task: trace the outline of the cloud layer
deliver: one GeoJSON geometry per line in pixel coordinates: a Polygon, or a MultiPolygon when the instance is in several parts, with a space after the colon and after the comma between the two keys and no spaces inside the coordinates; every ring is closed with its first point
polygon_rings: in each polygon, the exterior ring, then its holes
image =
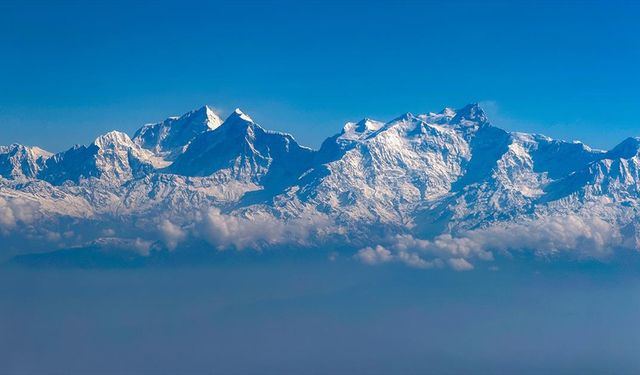
{"type": "Polygon", "coordinates": [[[271,246],[290,244],[305,246],[309,245],[311,239],[320,235],[329,227],[329,221],[324,216],[312,216],[306,219],[294,219],[287,221],[280,220],[270,215],[262,215],[249,218],[224,214],[218,208],[212,208],[204,216],[198,228],[199,234],[209,243],[220,250],[231,248],[241,250],[253,248],[258,249],[271,246]]]}
{"type": "Polygon", "coordinates": [[[30,224],[35,220],[38,210],[38,204],[18,198],[12,199],[7,199],[0,197],[0,231],[7,231],[16,228],[19,223],[30,224]]]}
{"type": "Polygon", "coordinates": [[[363,263],[373,265],[392,262],[397,262],[419,268],[439,267],[445,264],[455,270],[461,271],[473,269],[473,260],[491,261],[496,253],[508,253],[516,251],[530,251],[539,256],[549,256],[561,253],[568,253],[577,257],[599,259],[609,256],[614,249],[625,246],[622,235],[617,227],[597,217],[584,218],[576,215],[545,217],[521,223],[496,225],[490,227],[462,232],[458,235],[446,234],[440,235],[431,240],[418,239],[410,235],[400,235],[390,238],[386,243],[362,248],[354,256],[363,263]]]}
{"type": "MultiPolygon", "coordinates": [[[[194,240],[204,241],[214,250],[257,250],[282,246],[308,247],[331,243],[331,233],[344,233],[346,238],[339,240],[341,245],[349,246],[348,234],[321,215],[283,220],[265,212],[246,216],[227,214],[216,208],[195,214],[190,219],[160,216],[136,223],[112,222],[108,228],[94,228],[92,233],[85,221],[71,221],[63,224],[62,220],[49,223],[41,222],[38,203],[17,199],[0,198],[0,236],[4,238],[5,245],[11,242],[26,249],[29,243],[50,249],[87,244],[111,244],[117,239],[121,249],[131,244],[132,251],[148,257],[152,251],[164,249],[171,251],[194,240]]],[[[419,269],[448,268],[458,271],[473,270],[479,263],[492,261],[495,256],[523,252],[529,252],[544,257],[565,254],[575,258],[601,259],[610,256],[617,248],[635,248],[635,229],[622,233],[619,225],[610,223],[596,216],[563,215],[538,218],[518,223],[499,223],[488,227],[451,234],[441,234],[430,240],[421,239],[408,234],[396,235],[361,248],[356,253],[354,258],[368,265],[396,263],[419,269]]]]}

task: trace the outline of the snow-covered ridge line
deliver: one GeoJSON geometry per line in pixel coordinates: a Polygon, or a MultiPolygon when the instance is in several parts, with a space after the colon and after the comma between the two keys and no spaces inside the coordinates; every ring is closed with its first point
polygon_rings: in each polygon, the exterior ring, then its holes
{"type": "Polygon", "coordinates": [[[387,122],[365,119],[345,124],[339,133],[326,139],[318,151],[299,145],[291,134],[264,129],[238,108],[223,121],[207,106],[155,124],[144,125],[131,137],[116,130],[99,137],[92,143],[52,155],[42,150],[18,145],[0,147],[0,238],[16,251],[48,243],[52,248],[110,243],[135,244],[135,252],[147,255],[193,243],[208,243],[217,248],[259,248],[293,244],[304,247],[330,244],[361,250],[355,258],[370,264],[397,262],[424,268],[446,266],[463,270],[493,259],[496,248],[506,252],[513,248],[544,250],[546,255],[581,247],[580,256],[602,257],[611,249],[636,249],[640,241],[640,138],[629,138],[609,151],[595,150],[579,142],[566,142],[539,135],[505,131],[491,123],[478,104],[415,115],[408,113],[387,122]],[[519,230],[519,237],[509,236],[519,230]]]}

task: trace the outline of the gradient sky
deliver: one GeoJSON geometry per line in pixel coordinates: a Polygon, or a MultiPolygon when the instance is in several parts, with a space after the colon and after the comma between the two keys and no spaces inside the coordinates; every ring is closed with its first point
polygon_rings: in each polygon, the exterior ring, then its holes
{"type": "Polygon", "coordinates": [[[495,124],[506,129],[541,133],[564,139],[580,139],[595,147],[608,148],[630,135],[640,135],[638,112],[640,101],[640,2],[508,1],[350,2],[326,1],[308,2],[270,1],[201,3],[185,1],[174,2],[58,1],[0,0],[0,144],[18,142],[60,151],[76,143],[88,143],[98,135],[115,128],[131,133],[140,126],[208,104],[225,115],[238,106],[267,128],[292,132],[301,143],[317,147],[325,137],[337,132],[345,122],[366,116],[387,121],[405,112],[422,113],[481,101],[495,124]]]}

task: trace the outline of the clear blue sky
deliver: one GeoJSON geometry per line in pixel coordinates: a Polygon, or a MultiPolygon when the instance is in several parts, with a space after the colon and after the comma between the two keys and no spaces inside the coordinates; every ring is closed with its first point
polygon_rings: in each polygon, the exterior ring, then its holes
{"type": "Polygon", "coordinates": [[[304,144],[317,147],[323,138],[337,132],[345,121],[369,117],[386,120],[405,112],[421,113],[478,101],[485,104],[495,124],[511,130],[538,132],[564,139],[581,139],[595,147],[610,147],[627,136],[640,134],[640,2],[473,1],[385,2],[362,1],[347,3],[335,1],[299,2],[267,1],[212,3],[180,2],[48,1],[0,0],[0,144],[15,142],[40,145],[57,152],[77,143],[87,143],[103,132],[116,129],[131,133],[141,125],[194,109],[206,103],[226,114],[238,106],[267,128],[291,132],[304,144]]]}

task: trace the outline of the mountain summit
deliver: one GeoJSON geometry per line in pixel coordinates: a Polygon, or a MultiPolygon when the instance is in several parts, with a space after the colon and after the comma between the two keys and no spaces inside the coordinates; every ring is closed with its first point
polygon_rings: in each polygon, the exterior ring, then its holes
{"type": "Polygon", "coordinates": [[[30,147],[17,144],[7,146],[0,146],[0,176],[11,179],[22,178],[34,178],[44,166],[45,162],[52,154],[37,147],[30,147]]]}
{"type": "Polygon", "coordinates": [[[197,110],[189,112],[179,117],[171,117],[160,123],[150,124],[144,126],[135,133],[133,140],[137,145],[169,160],[173,160],[181,154],[195,137],[207,131],[213,130],[221,125],[222,121],[209,106],[204,106],[197,110]]]}
{"type": "Polygon", "coordinates": [[[254,183],[270,187],[276,185],[283,186],[294,181],[303,172],[310,167],[314,152],[307,148],[300,146],[291,135],[277,132],[267,131],[257,124],[247,115],[237,108],[219,127],[212,131],[203,133],[196,137],[182,155],[181,154],[166,171],[176,174],[187,176],[209,176],[214,175],[249,183],[254,183]]]}

